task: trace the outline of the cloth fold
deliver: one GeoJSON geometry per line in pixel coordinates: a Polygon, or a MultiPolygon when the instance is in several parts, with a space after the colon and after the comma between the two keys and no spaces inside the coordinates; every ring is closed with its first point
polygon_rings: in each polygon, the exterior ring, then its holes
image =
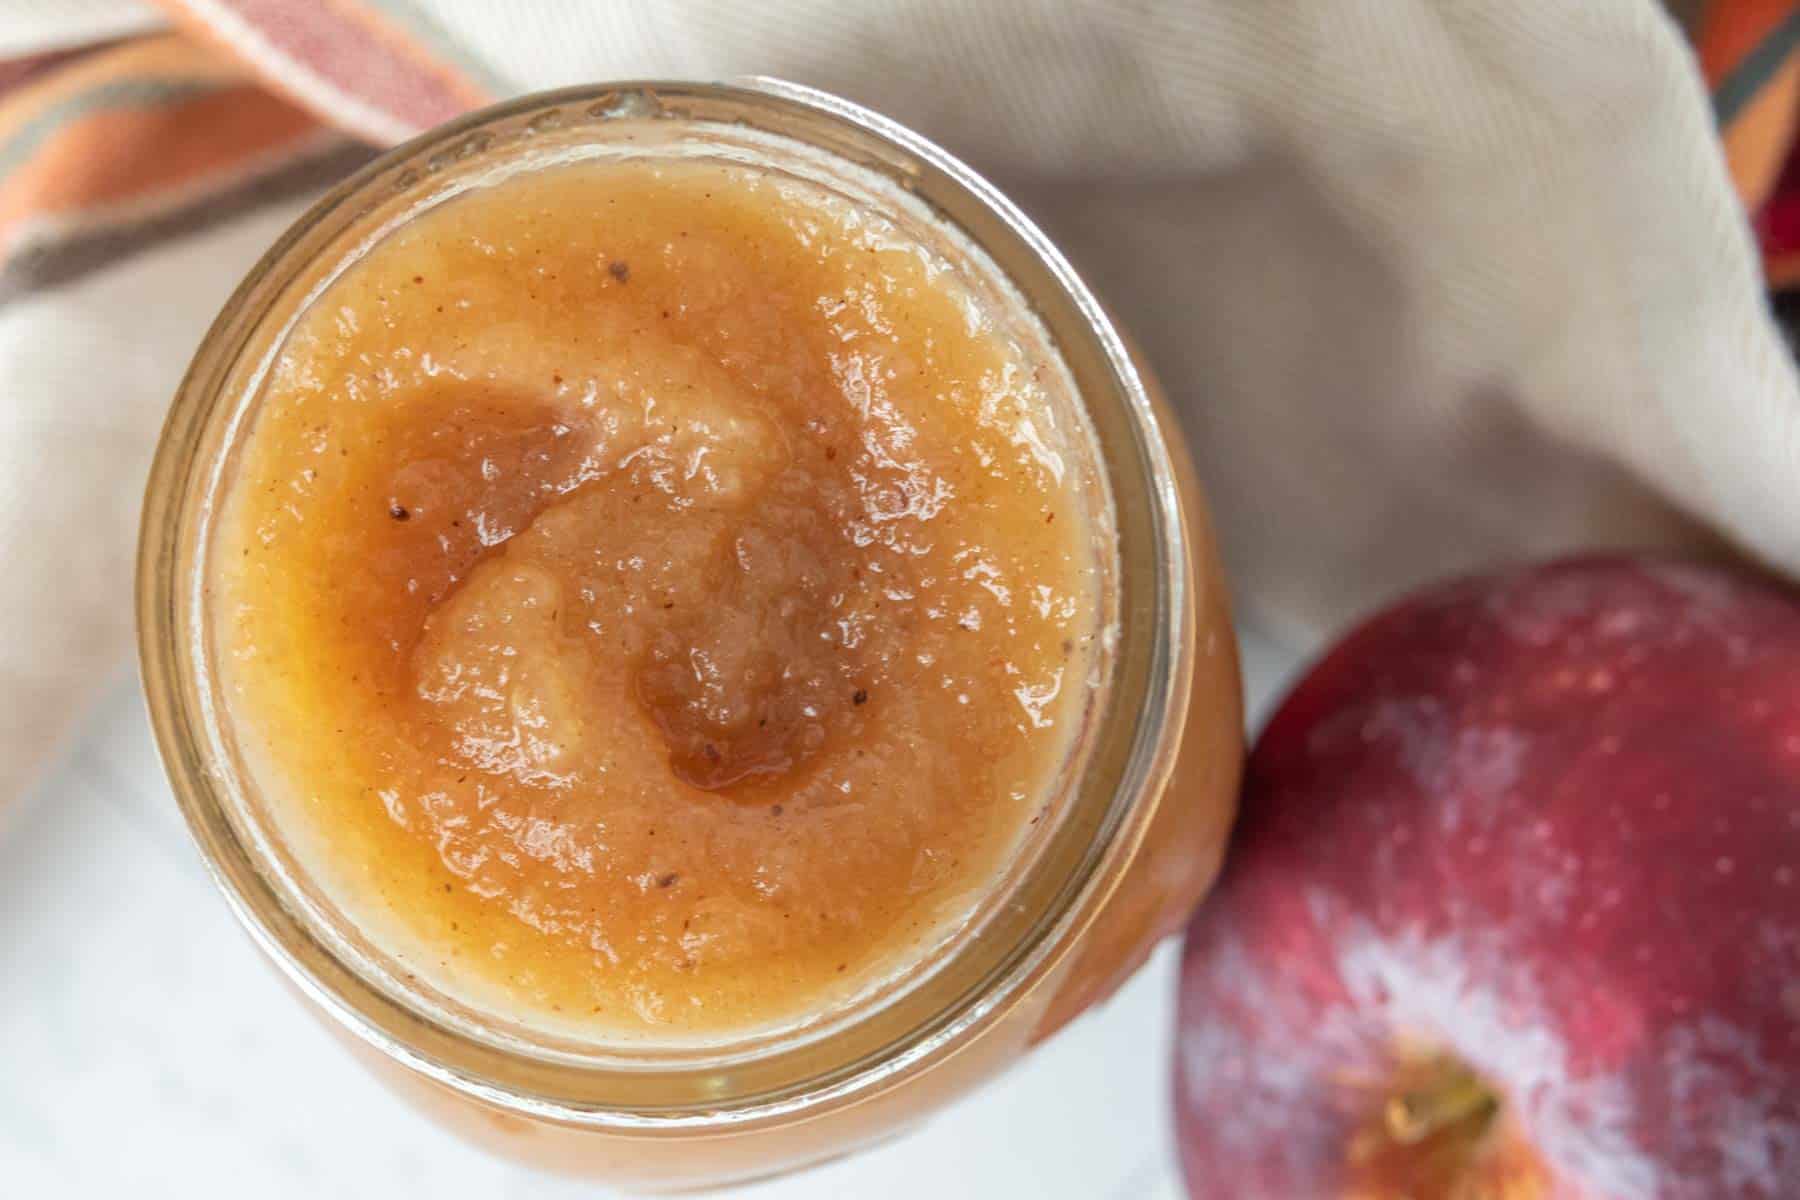
{"type": "Polygon", "coordinates": [[[805,0],[747,8],[714,0],[595,6],[567,0],[166,0],[158,17],[126,0],[79,0],[62,27],[42,2],[0,0],[0,237],[0,456],[0,689],[0,804],[29,779],[109,668],[129,656],[135,507],[162,410],[203,328],[267,240],[310,196],[380,146],[498,95],[602,78],[782,76],[848,95],[938,139],[1016,196],[1062,245],[1143,345],[1180,411],[1209,488],[1244,618],[1302,652],[1356,614],[1422,579],[1485,562],[1602,544],[1737,548],[1787,572],[1800,571],[1800,387],[1763,287],[1800,276],[1800,174],[1789,163],[1800,96],[1800,5],[1793,0],[1726,0],[1678,5],[1683,23],[1650,0],[1243,0],[854,2],[805,0]],[[82,52],[82,29],[113,40],[82,52]]]}

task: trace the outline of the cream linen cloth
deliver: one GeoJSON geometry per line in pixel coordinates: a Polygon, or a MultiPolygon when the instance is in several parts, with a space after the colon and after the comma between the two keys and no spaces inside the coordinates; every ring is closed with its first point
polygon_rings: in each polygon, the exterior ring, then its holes
{"type": "MultiPolygon", "coordinates": [[[[1786,571],[1800,569],[1795,369],[1765,306],[1752,242],[1721,157],[1699,71],[1677,27],[1652,0],[991,0],[809,0],[751,5],[695,0],[623,5],[551,0],[391,0],[363,5],[446,65],[458,83],[419,103],[378,75],[279,48],[329,6],[286,20],[268,0],[188,0],[173,7],[289,99],[366,140],[393,141],[469,92],[504,93],[614,77],[777,75],[839,92],[918,128],[986,172],[1044,224],[1146,349],[1177,404],[1212,496],[1243,620],[1300,653],[1370,606],[1428,577],[1494,560],[1604,544],[1703,544],[1717,536],[1786,571]]],[[[274,205],[248,200],[93,270],[43,270],[10,289],[0,310],[0,557],[0,801],[29,781],[103,679],[130,658],[135,517],[154,435],[191,350],[235,282],[300,205],[292,187],[274,205]]],[[[135,28],[140,6],[81,0],[83,19],[135,28]]],[[[10,249],[56,234],[26,221],[9,229],[10,249]]]]}

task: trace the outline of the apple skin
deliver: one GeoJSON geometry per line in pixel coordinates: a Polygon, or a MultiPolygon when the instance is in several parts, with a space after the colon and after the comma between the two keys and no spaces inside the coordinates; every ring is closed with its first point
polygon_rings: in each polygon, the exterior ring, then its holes
{"type": "Polygon", "coordinates": [[[1654,560],[1588,558],[1453,582],[1408,599],[1354,631],[1309,672],[1264,730],[1249,764],[1242,811],[1222,881],[1189,926],[1181,971],[1174,1089],[1182,1168],[1194,1200],[1281,1200],[1402,1194],[1358,1178],[1354,1144],[1390,1091],[1404,1048],[1446,1051],[1474,1070],[1502,1103],[1488,1166],[1497,1176],[1521,1146],[1541,1177],[1506,1194],[1596,1200],[1793,1200],[1800,1195],[1800,599],[1748,572],[1654,560]]]}

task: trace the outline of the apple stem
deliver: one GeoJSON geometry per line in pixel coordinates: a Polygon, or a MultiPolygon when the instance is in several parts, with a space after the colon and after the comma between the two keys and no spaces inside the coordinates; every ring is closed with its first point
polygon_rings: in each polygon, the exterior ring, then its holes
{"type": "Polygon", "coordinates": [[[1499,1108],[1498,1097],[1472,1072],[1456,1071],[1436,1081],[1433,1086],[1403,1092],[1389,1098],[1384,1111],[1385,1126],[1390,1137],[1400,1145],[1417,1145],[1441,1131],[1466,1122],[1473,1124],[1477,1131],[1486,1127],[1499,1108]]]}
{"type": "MultiPolygon", "coordinates": [[[[1551,1193],[1542,1160],[1523,1138],[1523,1129],[1507,1118],[1505,1096],[1455,1056],[1412,1041],[1395,1046],[1390,1075],[1370,1103],[1347,1146],[1347,1180],[1355,1185],[1346,1194],[1376,1200],[1542,1200],[1551,1193]]],[[[1370,1080],[1351,1085],[1366,1089],[1370,1080]]]]}

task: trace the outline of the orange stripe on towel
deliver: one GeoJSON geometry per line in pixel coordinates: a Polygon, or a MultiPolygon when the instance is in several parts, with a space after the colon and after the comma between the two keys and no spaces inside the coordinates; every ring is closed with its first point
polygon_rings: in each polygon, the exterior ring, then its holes
{"type": "Polygon", "coordinates": [[[1748,211],[1755,213],[1768,201],[1794,143],[1796,128],[1800,121],[1800,56],[1790,56],[1720,132],[1733,182],[1748,211]]]}
{"type": "Polygon", "coordinates": [[[1709,87],[1714,89],[1783,23],[1796,8],[1795,0],[1714,0],[1707,8],[1699,24],[1696,36],[1696,46],[1700,63],[1709,87]]]}
{"type": "Polygon", "coordinates": [[[248,76],[230,60],[177,35],[163,35],[133,41],[78,59],[58,69],[26,81],[0,97],[0,146],[24,125],[78,95],[92,92],[117,81],[147,78],[189,81],[196,86],[247,82],[248,76]]]}
{"type": "Polygon", "coordinates": [[[1714,0],[1705,10],[1696,35],[1699,60],[1712,96],[1729,170],[1744,207],[1758,225],[1768,281],[1776,287],[1792,281],[1793,265],[1790,248],[1774,237],[1778,225],[1783,231],[1791,222],[1784,216],[1771,224],[1769,210],[1781,200],[1776,194],[1793,175],[1788,168],[1800,127],[1800,0],[1714,0]]]}
{"type": "Polygon", "coordinates": [[[82,215],[152,203],[160,196],[193,196],[216,180],[238,180],[247,164],[280,162],[285,151],[316,147],[322,129],[312,116],[263,90],[225,59],[178,37],[159,37],[101,52],[20,86],[0,101],[0,259],[15,250],[23,228],[43,217],[77,225],[82,215]]]}

